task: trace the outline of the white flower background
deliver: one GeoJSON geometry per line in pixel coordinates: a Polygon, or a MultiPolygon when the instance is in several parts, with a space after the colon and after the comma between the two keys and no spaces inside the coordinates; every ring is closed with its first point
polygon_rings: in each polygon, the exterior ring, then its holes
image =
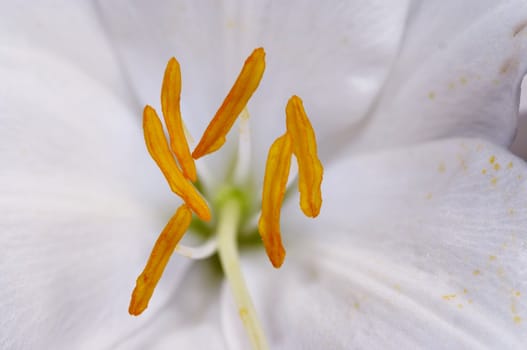
{"type": "MultiPolygon", "coordinates": [[[[0,3],[0,348],[5,349],[200,349],[247,348],[247,341],[225,281],[209,264],[173,256],[146,312],[138,318],[127,315],[130,293],[157,236],[179,203],[145,150],[141,127],[141,109],[147,102],[157,107],[164,65],[174,55],[181,63],[183,78],[183,115],[192,135],[198,138],[231,86],[247,54],[260,45],[267,51],[267,68],[262,83],[250,103],[254,173],[261,175],[268,146],[285,128],[284,106],[292,93],[301,96],[317,133],[321,158],[325,168],[322,212],[314,222],[301,216],[296,198],[286,203],[282,214],[283,234],[288,255],[282,269],[273,270],[263,250],[242,251],[242,268],[272,349],[447,349],[525,349],[527,342],[527,166],[508,150],[517,130],[521,83],[527,68],[527,4],[523,1],[278,1],[45,1],[0,3]]],[[[206,160],[215,169],[224,170],[229,147],[206,160]]],[[[526,128],[520,127],[514,150],[519,154],[527,155],[526,128]]],[[[527,98],[523,98],[520,114],[527,116],[527,98]]]]}

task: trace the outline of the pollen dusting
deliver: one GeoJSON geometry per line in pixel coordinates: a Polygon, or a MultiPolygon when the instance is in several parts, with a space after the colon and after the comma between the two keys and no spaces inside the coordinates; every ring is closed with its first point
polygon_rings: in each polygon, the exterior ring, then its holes
{"type": "Polygon", "coordinates": [[[242,319],[246,319],[248,315],[248,309],[243,307],[239,309],[239,314],[242,319]]]}
{"type": "Polygon", "coordinates": [[[507,73],[512,69],[513,69],[517,66],[518,62],[515,60],[511,58],[509,58],[504,61],[499,70],[499,73],[503,75],[507,73]]]}
{"type": "Polygon", "coordinates": [[[448,87],[449,90],[453,90],[456,86],[456,83],[454,82],[449,82],[448,87]]]}
{"type": "Polygon", "coordinates": [[[493,177],[491,180],[491,184],[494,186],[496,186],[498,181],[498,178],[497,177],[493,177]]]}
{"type": "Polygon", "coordinates": [[[513,317],[513,321],[517,324],[520,324],[522,322],[522,318],[519,316],[517,315],[513,317]]]}
{"type": "Polygon", "coordinates": [[[518,180],[522,180],[523,178],[523,177],[520,173],[517,177],[518,180]]]}
{"type": "Polygon", "coordinates": [[[499,171],[501,168],[500,164],[496,162],[493,167],[494,170],[499,171]]]}
{"type": "Polygon", "coordinates": [[[401,291],[401,286],[398,284],[394,284],[393,287],[399,294],[401,291]]]}
{"type": "Polygon", "coordinates": [[[513,30],[512,37],[516,37],[519,34],[526,28],[527,28],[527,20],[523,22],[522,22],[516,26],[513,30]]]}
{"type": "Polygon", "coordinates": [[[487,172],[487,169],[483,168],[481,172],[484,176],[487,172]]]}
{"type": "Polygon", "coordinates": [[[468,292],[468,291],[465,287],[463,290],[463,294],[467,294],[468,292]]]}
{"type": "Polygon", "coordinates": [[[478,269],[477,269],[473,271],[473,275],[475,276],[479,276],[481,273],[482,272],[478,269]]]}
{"type": "Polygon", "coordinates": [[[513,216],[515,214],[515,210],[512,208],[511,207],[508,211],[509,215],[513,216]]]}
{"type": "Polygon", "coordinates": [[[489,257],[489,261],[496,261],[497,259],[498,258],[494,255],[490,255],[489,257]]]}
{"type": "Polygon", "coordinates": [[[432,193],[428,193],[425,198],[428,200],[432,199],[433,195],[432,193]]]}
{"type": "Polygon", "coordinates": [[[434,100],[436,96],[436,93],[434,91],[430,91],[428,94],[428,98],[431,100],[434,100]]]}
{"type": "Polygon", "coordinates": [[[461,304],[457,304],[457,306],[460,310],[461,309],[463,308],[463,304],[459,303],[461,304]]]}
{"type": "Polygon", "coordinates": [[[464,76],[463,76],[459,78],[459,83],[460,81],[461,85],[466,85],[468,81],[466,77],[464,76]]]}
{"type": "Polygon", "coordinates": [[[520,297],[521,296],[521,292],[519,291],[514,291],[513,295],[517,297],[520,297]]]}
{"type": "Polygon", "coordinates": [[[442,298],[447,301],[450,301],[456,298],[456,294],[449,294],[447,295],[443,295],[442,298]]]}
{"type": "Polygon", "coordinates": [[[438,172],[443,173],[446,171],[446,166],[444,162],[441,162],[438,166],[438,172]]]}
{"type": "Polygon", "coordinates": [[[359,310],[360,308],[360,303],[358,302],[354,302],[354,304],[353,305],[356,310],[359,310]]]}
{"type": "Polygon", "coordinates": [[[511,160],[507,165],[507,169],[512,169],[513,167],[513,163],[511,160]]]}
{"type": "Polygon", "coordinates": [[[496,162],[496,158],[493,154],[489,159],[489,163],[492,164],[494,164],[495,160],[496,162]]]}
{"type": "Polygon", "coordinates": [[[499,267],[497,270],[497,273],[498,277],[503,278],[505,275],[505,271],[503,267],[499,267]]]}

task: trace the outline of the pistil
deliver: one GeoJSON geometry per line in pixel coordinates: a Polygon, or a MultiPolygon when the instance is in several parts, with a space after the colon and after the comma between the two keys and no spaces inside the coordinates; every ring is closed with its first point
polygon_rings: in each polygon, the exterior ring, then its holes
{"type": "Polygon", "coordinates": [[[238,310],[240,317],[250,339],[253,349],[268,349],[266,338],[258,318],[247,288],[241,271],[237,245],[237,239],[238,227],[240,220],[241,208],[239,202],[235,199],[229,199],[221,205],[217,235],[218,239],[218,251],[222,267],[233,294],[238,310]]]}

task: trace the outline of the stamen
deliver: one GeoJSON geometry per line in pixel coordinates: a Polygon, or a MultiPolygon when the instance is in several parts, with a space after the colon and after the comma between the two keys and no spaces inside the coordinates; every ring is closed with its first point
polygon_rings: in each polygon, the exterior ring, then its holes
{"type": "Polygon", "coordinates": [[[213,255],[217,250],[217,237],[212,237],[207,241],[200,245],[195,247],[183,245],[184,244],[178,244],[175,249],[175,252],[181,255],[194,260],[198,260],[205,259],[213,255]]]}
{"type": "Polygon", "coordinates": [[[286,109],[286,115],[287,133],[292,137],[293,151],[297,159],[299,180],[300,204],[302,210],[307,217],[314,217],[318,216],[322,202],[321,189],[321,185],[323,174],[323,167],[317,155],[317,148],[315,134],[311,124],[305,112],[302,101],[298,96],[292,96],[289,100],[286,109]]]}
{"type": "Polygon", "coordinates": [[[242,273],[236,238],[241,213],[241,209],[238,202],[234,200],[227,200],[224,204],[220,212],[219,217],[217,237],[218,237],[218,252],[220,260],[225,276],[231,287],[236,304],[244,327],[248,334],[253,349],[265,350],[269,348],[267,341],[253,304],[242,273]]]}
{"type": "Polygon", "coordinates": [[[237,79],[223,103],[210,123],[204,133],[200,141],[192,154],[193,158],[197,159],[205,155],[213,152],[220,148],[226,141],[226,134],[228,133],[235,121],[247,104],[250,98],[260,83],[265,67],[265,51],[261,48],[256,48],[247,59],[237,79]]]}
{"type": "Polygon", "coordinates": [[[280,224],[280,212],[287,185],[293,147],[290,136],[286,133],[275,141],[270,148],[267,160],[263,186],[262,203],[262,210],[258,225],[259,231],[263,241],[268,257],[275,268],[279,268],[283,263],[285,256],[285,251],[281,241],[280,224]]]}
{"type": "Polygon", "coordinates": [[[234,182],[238,184],[243,183],[247,178],[249,174],[251,166],[251,149],[250,126],[250,115],[245,107],[240,115],[239,130],[239,136],[237,160],[234,172],[234,182]]]}
{"type": "Polygon", "coordinates": [[[143,119],[143,126],[146,145],[150,154],[160,168],[169,184],[172,191],[182,198],[185,202],[202,220],[207,221],[211,220],[211,215],[210,210],[205,200],[187,179],[183,175],[176,163],[169,149],[163,130],[161,122],[155,110],[151,107],[147,105],[144,110],[143,119]]]}
{"type": "Polygon", "coordinates": [[[162,110],[165,122],[170,138],[170,146],[178,161],[182,169],[184,176],[194,182],[197,176],[196,169],[186,138],[180,110],[181,78],[180,66],[178,62],[175,58],[171,58],[168,63],[165,71],[161,94],[161,100],[162,110]]]}
{"type": "Polygon", "coordinates": [[[186,205],[182,205],[177,210],[173,217],[169,221],[159,236],[153,248],[147,263],[143,271],[136,280],[136,285],[133,291],[129,308],[129,313],[136,316],[140,314],[147,308],[149,301],[160,278],[177,244],[190,225],[192,216],[190,209],[186,205]]]}

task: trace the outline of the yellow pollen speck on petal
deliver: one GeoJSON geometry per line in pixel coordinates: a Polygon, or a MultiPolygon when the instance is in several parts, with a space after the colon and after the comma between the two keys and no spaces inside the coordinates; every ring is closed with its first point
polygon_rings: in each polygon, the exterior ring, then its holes
{"type": "Polygon", "coordinates": [[[226,141],[226,135],[229,131],[237,118],[246,106],[249,100],[257,88],[262,78],[265,68],[265,52],[263,48],[256,48],[247,59],[238,77],[230,91],[205,131],[201,139],[192,154],[193,158],[197,159],[205,155],[213,152],[219,149],[226,141]]]}
{"type": "Polygon", "coordinates": [[[482,169],[481,173],[482,171],[482,175],[483,173],[484,175],[488,172],[487,171],[486,169],[482,169]]]}
{"type": "Polygon", "coordinates": [[[489,162],[492,164],[495,162],[496,158],[493,154],[489,159],[489,162]]]}
{"type": "Polygon", "coordinates": [[[497,171],[500,170],[501,167],[499,163],[495,163],[493,168],[495,168],[493,169],[497,171]]]}
{"type": "Polygon", "coordinates": [[[494,255],[490,255],[489,257],[489,261],[496,261],[497,257],[494,255]]]}
{"type": "Polygon", "coordinates": [[[258,225],[258,229],[266,250],[268,256],[275,269],[281,266],[285,257],[285,250],[282,244],[280,228],[280,212],[287,185],[293,148],[290,136],[286,133],[275,141],[270,148],[268,155],[264,179],[262,198],[262,207],[261,214],[258,225]]]}
{"type": "Polygon", "coordinates": [[[149,152],[163,173],[172,191],[182,198],[185,202],[202,220],[207,221],[211,220],[211,215],[210,210],[206,202],[200,194],[183,174],[177,165],[173,157],[164,134],[162,124],[155,110],[151,107],[147,105],[144,110],[143,119],[143,127],[146,145],[149,152]]]}
{"type": "Polygon", "coordinates": [[[428,94],[428,98],[431,100],[434,100],[436,96],[435,92],[434,91],[430,91],[428,94]]]}
{"type": "Polygon", "coordinates": [[[441,162],[438,166],[438,172],[443,173],[446,171],[446,164],[445,166],[444,162],[441,162]]]}
{"type": "Polygon", "coordinates": [[[513,167],[513,163],[514,162],[510,161],[507,166],[508,169],[512,169],[513,167]]]}
{"type": "Polygon", "coordinates": [[[180,66],[178,62],[175,58],[171,58],[167,64],[162,85],[161,98],[162,111],[170,138],[170,146],[172,151],[175,155],[180,165],[184,175],[194,183],[197,177],[195,164],[190,152],[186,137],[180,109],[181,83],[181,77],[180,66]]]}
{"type": "Polygon", "coordinates": [[[476,269],[476,270],[473,271],[473,275],[476,276],[480,275],[481,273],[481,271],[476,269]]]}
{"type": "Polygon", "coordinates": [[[491,179],[491,184],[494,186],[496,186],[498,181],[498,178],[494,177],[491,179]]]}
{"type": "Polygon", "coordinates": [[[522,322],[522,318],[519,316],[517,315],[513,317],[513,321],[517,324],[520,324],[522,322]]]}
{"type": "Polygon", "coordinates": [[[177,210],[173,217],[169,221],[159,236],[153,248],[147,263],[143,271],[136,280],[136,285],[133,291],[129,308],[129,313],[136,316],[140,314],[147,308],[149,301],[160,278],[176,246],[190,225],[192,216],[190,209],[185,205],[181,205],[177,210]]]}
{"type": "Polygon", "coordinates": [[[442,298],[447,301],[448,301],[452,300],[456,298],[456,294],[451,294],[447,295],[443,295],[442,298]]]}
{"type": "Polygon", "coordinates": [[[287,133],[291,136],[293,145],[293,152],[297,160],[298,166],[298,171],[300,199],[300,206],[305,215],[309,217],[314,217],[318,216],[322,202],[321,185],[323,174],[323,168],[317,154],[317,147],[315,133],[304,109],[302,101],[298,96],[292,96],[289,100],[286,107],[286,117],[287,133]]]}

